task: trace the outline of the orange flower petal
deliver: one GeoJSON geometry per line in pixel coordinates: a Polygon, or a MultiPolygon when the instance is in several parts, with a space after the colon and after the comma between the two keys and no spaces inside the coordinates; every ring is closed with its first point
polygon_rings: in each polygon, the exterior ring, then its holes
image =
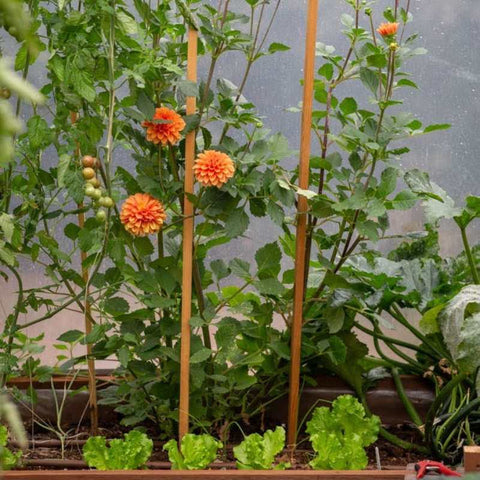
{"type": "Polygon", "coordinates": [[[377,32],[382,36],[391,36],[396,34],[397,33],[399,24],[395,22],[396,23],[387,22],[389,23],[383,23],[378,27],[377,32]]]}
{"type": "Polygon", "coordinates": [[[229,156],[222,152],[212,150],[208,150],[198,155],[193,167],[196,180],[206,187],[213,186],[220,188],[231,178],[233,177],[235,170],[234,164],[229,156]]]}
{"type": "Polygon", "coordinates": [[[156,108],[153,120],[161,120],[166,122],[164,123],[157,123],[154,121],[145,121],[140,125],[147,129],[146,136],[147,140],[155,144],[168,145],[166,144],[175,145],[181,138],[181,131],[185,128],[186,124],[182,117],[174,111],[165,107],[159,107],[161,108],[156,108]]]}
{"type": "Polygon", "coordinates": [[[150,195],[143,193],[138,193],[129,197],[122,206],[120,214],[120,219],[126,230],[136,236],[144,236],[158,232],[165,221],[167,217],[162,203],[150,195]]]}

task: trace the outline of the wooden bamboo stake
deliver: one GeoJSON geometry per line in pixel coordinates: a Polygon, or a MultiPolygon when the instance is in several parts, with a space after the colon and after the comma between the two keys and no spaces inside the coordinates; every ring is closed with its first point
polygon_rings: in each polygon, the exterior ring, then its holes
{"type": "MultiPolygon", "coordinates": [[[[92,346],[88,342],[86,346],[87,354],[88,380],[89,400],[89,413],[91,426],[90,429],[92,435],[98,435],[98,410],[97,395],[96,380],[95,361],[92,355],[92,346]]],[[[87,285],[85,293],[85,310],[84,314],[85,330],[85,334],[88,335],[92,332],[91,311],[91,307],[88,298],[89,294],[89,290],[87,285]]],[[[87,253],[81,250],[80,254],[82,263],[81,268],[83,281],[88,285],[89,277],[88,269],[84,267],[84,262],[87,257],[87,253]]],[[[80,211],[78,214],[78,224],[80,229],[84,229],[85,217],[84,213],[80,211]]],[[[79,115],[75,112],[71,112],[70,116],[72,124],[76,123],[79,115]]],[[[80,149],[78,143],[75,152],[75,157],[80,159],[80,149]]],[[[78,204],[79,209],[83,209],[83,204],[78,204]]]]}
{"type": "MultiPolygon", "coordinates": [[[[299,195],[297,205],[296,247],[295,262],[295,279],[294,290],[293,319],[291,331],[291,353],[287,443],[293,450],[295,447],[298,417],[301,351],[301,342],[303,319],[304,278],[307,218],[307,211],[308,205],[306,197],[299,195]]],[[[299,188],[304,189],[309,189],[309,168],[314,79],[316,36],[316,31],[318,16],[318,0],[309,0],[308,6],[304,69],[304,84],[299,167],[299,188]]]]}
{"type": "MultiPolygon", "coordinates": [[[[192,292],[193,237],[194,227],[194,210],[193,205],[186,194],[192,194],[194,190],[194,176],[193,169],[195,154],[195,128],[186,135],[185,150],[184,212],[183,229],[183,254],[182,287],[181,330],[180,377],[179,431],[180,440],[189,431],[189,391],[190,369],[190,350],[191,332],[190,327],[192,292]]],[[[190,26],[188,37],[187,80],[197,83],[197,54],[198,32],[190,26]]],[[[188,96],[186,102],[186,115],[195,115],[196,107],[196,97],[188,96]]]]}

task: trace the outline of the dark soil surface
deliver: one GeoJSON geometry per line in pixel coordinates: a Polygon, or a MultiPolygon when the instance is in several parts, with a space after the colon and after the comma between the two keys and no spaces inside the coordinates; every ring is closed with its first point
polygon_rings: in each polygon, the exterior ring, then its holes
{"type": "MultiPolygon", "coordinates": [[[[55,434],[48,432],[35,434],[35,440],[28,450],[24,451],[24,464],[22,468],[33,469],[50,469],[85,468],[82,456],[82,447],[89,435],[85,428],[80,431],[71,433],[66,440],[63,454],[59,443],[59,439],[55,434]]],[[[376,448],[378,448],[382,468],[388,469],[393,468],[403,469],[410,463],[415,463],[420,460],[425,459],[419,454],[405,451],[401,448],[391,444],[381,437],[377,442],[367,449],[369,460],[369,469],[377,469],[376,448]]],[[[297,451],[293,459],[286,452],[278,459],[284,461],[291,461],[293,469],[305,469],[312,457],[312,452],[306,449],[304,442],[297,451]]],[[[163,442],[154,442],[154,451],[150,460],[150,468],[169,468],[167,453],[162,450],[163,442]]],[[[234,468],[234,459],[231,447],[220,453],[218,461],[213,464],[211,468],[234,468]]],[[[408,426],[398,426],[389,430],[404,440],[411,441],[418,441],[416,431],[408,426]]],[[[108,428],[101,428],[99,434],[109,438],[122,437],[125,430],[121,425],[108,428]]]]}

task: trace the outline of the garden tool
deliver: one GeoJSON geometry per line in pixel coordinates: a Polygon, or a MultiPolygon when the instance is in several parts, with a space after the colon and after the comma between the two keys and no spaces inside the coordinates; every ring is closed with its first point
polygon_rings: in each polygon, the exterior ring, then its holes
{"type": "Polygon", "coordinates": [[[421,479],[432,474],[448,476],[461,477],[459,473],[452,470],[440,462],[428,460],[418,462],[415,466],[415,470],[417,473],[416,479],[421,479]]]}

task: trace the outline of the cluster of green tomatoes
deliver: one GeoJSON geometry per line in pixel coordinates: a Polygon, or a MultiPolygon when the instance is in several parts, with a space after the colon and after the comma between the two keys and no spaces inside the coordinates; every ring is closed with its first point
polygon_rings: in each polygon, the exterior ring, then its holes
{"type": "Polygon", "coordinates": [[[99,222],[103,222],[106,220],[107,216],[106,212],[104,208],[110,209],[114,206],[114,202],[111,197],[105,195],[101,187],[101,183],[97,175],[97,171],[100,165],[98,159],[89,155],[85,155],[82,159],[82,165],[83,167],[82,174],[85,181],[85,195],[91,198],[94,202],[94,206],[98,209],[96,213],[96,218],[99,222]]]}

